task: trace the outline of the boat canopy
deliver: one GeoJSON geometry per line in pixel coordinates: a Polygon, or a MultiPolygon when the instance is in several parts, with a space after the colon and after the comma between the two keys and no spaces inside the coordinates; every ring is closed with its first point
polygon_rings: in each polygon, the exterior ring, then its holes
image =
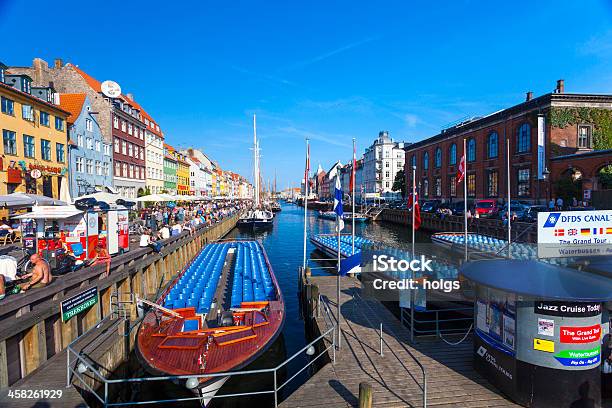
{"type": "Polygon", "coordinates": [[[533,260],[479,260],[467,263],[460,270],[460,275],[474,283],[507,292],[539,299],[547,299],[567,301],[598,302],[604,302],[612,300],[612,279],[600,275],[557,266],[533,260]]]}

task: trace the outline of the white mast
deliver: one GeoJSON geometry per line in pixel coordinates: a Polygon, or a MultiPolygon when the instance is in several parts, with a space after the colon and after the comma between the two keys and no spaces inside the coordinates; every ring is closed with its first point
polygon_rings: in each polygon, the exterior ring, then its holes
{"type": "Polygon", "coordinates": [[[254,136],[253,140],[254,146],[253,148],[254,152],[254,183],[255,189],[254,200],[254,204],[255,208],[259,207],[260,180],[259,179],[259,160],[257,135],[256,126],[256,116],[254,113],[253,118],[253,124],[254,136]]]}

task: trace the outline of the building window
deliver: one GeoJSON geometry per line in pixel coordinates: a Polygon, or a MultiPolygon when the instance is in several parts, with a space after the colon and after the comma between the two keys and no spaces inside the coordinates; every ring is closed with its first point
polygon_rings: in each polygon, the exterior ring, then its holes
{"type": "Polygon", "coordinates": [[[64,129],[64,120],[61,118],[56,116],[55,119],[55,129],[59,131],[63,131],[64,129]]]}
{"type": "Polygon", "coordinates": [[[425,152],[423,156],[423,168],[424,170],[428,170],[429,162],[429,156],[428,152],[425,152]]]}
{"type": "Polygon", "coordinates": [[[34,158],[35,156],[35,150],[34,137],[27,135],[23,135],[24,152],[24,156],[28,158],[34,158]]]}
{"type": "Polygon", "coordinates": [[[456,159],[457,147],[455,143],[452,143],[449,149],[449,165],[456,165],[456,159]]]}
{"type": "Polygon", "coordinates": [[[98,152],[102,151],[101,150],[101,142],[98,140],[96,140],[95,143],[95,150],[98,152]]]}
{"type": "Polygon", "coordinates": [[[128,177],[130,178],[134,178],[134,165],[130,164],[129,166],[129,170],[128,177]]]}
{"type": "Polygon", "coordinates": [[[490,197],[497,197],[498,195],[498,172],[496,171],[489,171],[487,177],[487,196],[490,197]]]}
{"type": "Polygon", "coordinates": [[[75,161],[76,165],[76,171],[82,173],[83,171],[83,157],[76,157],[75,161]]]}
{"type": "Polygon", "coordinates": [[[390,163],[389,162],[385,162],[385,166],[387,169],[390,165],[390,163]]]}
{"type": "Polygon", "coordinates": [[[423,181],[423,185],[422,194],[425,198],[429,196],[429,188],[428,179],[424,179],[423,181]]]}
{"type": "Polygon", "coordinates": [[[64,154],[64,144],[58,143],[56,143],[56,152],[57,162],[64,163],[65,159],[64,154]]]}
{"type": "Polygon", "coordinates": [[[102,174],[102,165],[100,161],[96,160],[95,163],[95,167],[96,175],[101,176],[102,174]]]}
{"type": "Polygon", "coordinates": [[[1,97],[1,112],[10,115],[14,115],[14,101],[10,99],[3,97],[1,97]]]}
{"type": "Polygon", "coordinates": [[[530,168],[524,168],[522,169],[518,169],[517,178],[518,179],[517,186],[517,193],[519,197],[525,197],[530,195],[530,168]]]}
{"type": "Polygon", "coordinates": [[[124,132],[126,132],[127,124],[128,123],[124,120],[122,120],[121,123],[121,130],[124,132]]]}
{"type": "Polygon", "coordinates": [[[391,172],[387,171],[385,173],[385,178],[389,178],[390,177],[390,173],[391,172]]]}
{"type": "Polygon", "coordinates": [[[451,197],[456,197],[457,193],[456,176],[450,176],[449,179],[449,193],[451,197]]]}
{"type": "Polygon", "coordinates": [[[118,138],[115,138],[114,141],[114,149],[115,153],[119,153],[120,151],[120,142],[118,138]]]}
{"type": "Polygon", "coordinates": [[[125,155],[127,154],[127,143],[126,141],[122,141],[122,154],[125,155]]]}
{"type": "Polygon", "coordinates": [[[86,159],[86,172],[89,174],[93,174],[93,160],[91,159],[86,159]]]}
{"type": "Polygon", "coordinates": [[[120,162],[115,161],[115,167],[114,174],[116,177],[120,176],[121,172],[121,166],[120,162]]]}
{"type": "Polygon", "coordinates": [[[493,132],[489,134],[487,141],[487,154],[489,159],[498,157],[498,134],[495,132],[493,132]]]}
{"type": "Polygon", "coordinates": [[[104,155],[109,156],[110,156],[111,150],[111,146],[108,144],[104,144],[104,155]]]}
{"type": "Polygon", "coordinates": [[[133,127],[131,123],[128,123],[128,134],[131,135],[133,134],[133,127]]]}
{"type": "Polygon", "coordinates": [[[113,127],[116,129],[120,128],[119,127],[119,120],[115,115],[113,118],[113,127]]]}
{"type": "Polygon", "coordinates": [[[92,132],[93,130],[93,121],[90,119],[86,119],[86,130],[92,132]]]}
{"type": "Polygon", "coordinates": [[[467,143],[467,160],[468,162],[472,162],[476,160],[476,142],[474,138],[470,138],[467,143]]]}
{"type": "Polygon", "coordinates": [[[3,140],[4,154],[12,155],[16,155],[17,153],[16,137],[16,133],[12,131],[8,130],[3,130],[3,140]]]}
{"type": "Polygon", "coordinates": [[[110,163],[106,162],[104,162],[103,165],[103,175],[105,176],[109,176],[110,172],[110,163]]]}
{"type": "Polygon", "coordinates": [[[86,138],[86,145],[87,149],[92,150],[93,150],[93,139],[91,138],[86,138]]]}
{"type": "Polygon", "coordinates": [[[77,144],[79,147],[83,147],[84,142],[83,141],[83,135],[79,135],[81,134],[77,135],[77,144]]]}
{"type": "Polygon", "coordinates": [[[416,155],[413,154],[411,158],[411,165],[413,168],[416,167],[416,155]]]}
{"type": "Polygon", "coordinates": [[[34,111],[32,106],[30,105],[22,105],[22,117],[24,120],[33,121],[34,121],[34,111]]]}
{"type": "Polygon", "coordinates": [[[39,121],[40,125],[44,126],[49,127],[49,113],[42,111],[40,111],[39,117],[39,121]]]}
{"type": "Polygon", "coordinates": [[[517,152],[519,153],[530,152],[530,128],[529,124],[525,123],[518,128],[517,139],[517,152]]]}
{"type": "Polygon", "coordinates": [[[435,151],[435,167],[437,168],[441,167],[442,159],[442,152],[441,148],[437,147],[435,151]]]}
{"type": "Polygon", "coordinates": [[[442,193],[441,178],[440,179],[439,177],[435,179],[434,192],[435,196],[439,197],[442,193]]]}
{"type": "Polygon", "coordinates": [[[469,197],[474,197],[476,193],[476,174],[467,174],[467,193],[469,197]]]}
{"type": "Polygon", "coordinates": [[[590,148],[591,146],[591,127],[587,125],[580,125],[582,126],[578,126],[578,148],[590,148]]]}

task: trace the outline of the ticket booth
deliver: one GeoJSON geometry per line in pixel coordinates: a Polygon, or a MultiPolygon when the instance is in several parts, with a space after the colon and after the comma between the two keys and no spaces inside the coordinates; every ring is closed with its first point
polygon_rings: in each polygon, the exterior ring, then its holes
{"type": "Polygon", "coordinates": [[[482,260],[467,263],[461,268],[460,275],[468,284],[474,296],[474,368],[502,392],[520,405],[537,408],[601,406],[601,393],[602,373],[600,368],[602,339],[609,326],[609,321],[601,315],[606,302],[612,300],[612,278],[531,260],[482,260]]]}

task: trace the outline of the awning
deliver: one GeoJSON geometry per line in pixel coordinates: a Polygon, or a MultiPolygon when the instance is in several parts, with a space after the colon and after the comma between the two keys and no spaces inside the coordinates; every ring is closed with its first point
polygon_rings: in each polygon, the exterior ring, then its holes
{"type": "Polygon", "coordinates": [[[37,206],[33,207],[33,211],[12,217],[14,219],[64,219],[80,215],[84,212],[71,205],[69,206],[37,206]]]}
{"type": "Polygon", "coordinates": [[[463,265],[460,270],[460,275],[477,284],[511,293],[545,300],[550,299],[567,301],[604,302],[612,300],[612,279],[600,275],[557,266],[533,260],[478,260],[463,265]]]}

